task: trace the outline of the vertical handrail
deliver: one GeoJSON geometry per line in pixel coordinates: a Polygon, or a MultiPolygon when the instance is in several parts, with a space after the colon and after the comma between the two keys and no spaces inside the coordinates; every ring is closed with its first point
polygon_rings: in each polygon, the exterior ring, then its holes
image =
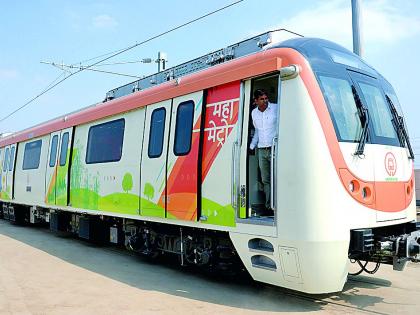
{"type": "Polygon", "coordinates": [[[236,168],[237,163],[236,159],[237,157],[237,153],[238,141],[235,141],[232,146],[232,150],[231,171],[231,204],[236,214],[237,206],[237,202],[238,198],[237,194],[238,190],[237,185],[237,166],[236,168]]]}
{"type": "Polygon", "coordinates": [[[270,171],[270,206],[274,211],[276,208],[276,197],[275,193],[276,189],[275,190],[277,177],[276,167],[276,163],[275,158],[276,160],[277,142],[277,137],[274,137],[272,143],[271,155],[270,164],[271,164],[270,171]]]}
{"type": "Polygon", "coordinates": [[[241,217],[240,216],[240,205],[239,201],[240,185],[240,171],[241,149],[243,138],[242,140],[244,114],[244,110],[245,94],[244,95],[245,87],[245,82],[241,81],[240,85],[239,104],[238,112],[237,129],[236,141],[234,141],[232,151],[232,174],[231,183],[232,187],[231,196],[231,203],[237,218],[241,217]]]}

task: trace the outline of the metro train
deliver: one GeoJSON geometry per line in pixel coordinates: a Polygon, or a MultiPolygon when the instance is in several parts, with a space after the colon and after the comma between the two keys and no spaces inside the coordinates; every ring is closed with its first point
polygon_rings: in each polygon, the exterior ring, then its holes
{"type": "Polygon", "coordinates": [[[164,254],[175,254],[182,265],[195,265],[221,272],[245,268],[254,280],[303,292],[316,294],[341,291],[347,280],[350,262],[357,261],[362,271],[374,272],[382,264],[390,264],[401,271],[408,261],[420,262],[420,227],[416,220],[413,155],[397,95],[388,81],[358,56],[334,43],[320,39],[298,37],[280,41],[275,40],[280,31],[270,31],[110,91],[102,102],[0,139],[0,199],[3,218],[21,224],[48,224],[52,231],[73,233],[84,239],[118,245],[152,257],[164,254]],[[258,215],[258,210],[264,203],[259,182],[257,156],[248,150],[254,129],[250,114],[253,107],[253,91],[260,88],[266,89],[271,102],[278,104],[277,136],[273,140],[271,154],[271,205],[275,215],[258,215]],[[368,269],[367,262],[376,264],[373,270],[368,269]]]}

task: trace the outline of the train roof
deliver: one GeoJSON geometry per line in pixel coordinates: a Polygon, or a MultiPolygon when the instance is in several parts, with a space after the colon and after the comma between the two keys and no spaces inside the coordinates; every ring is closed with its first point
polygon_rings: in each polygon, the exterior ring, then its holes
{"type": "Polygon", "coordinates": [[[296,50],[302,54],[309,62],[314,71],[320,70],[324,71],[329,68],[339,66],[367,73],[376,77],[382,77],[374,68],[369,65],[360,57],[342,46],[328,40],[316,38],[294,38],[269,45],[264,49],[285,48],[291,48],[296,50]]]}
{"type": "Polygon", "coordinates": [[[285,29],[280,29],[269,31],[244,40],[226,47],[209,53],[197,58],[153,74],[113,89],[107,92],[105,97],[105,101],[114,99],[131,94],[131,93],[149,88],[166,82],[175,79],[180,78],[189,74],[210,68],[216,65],[220,64],[255,53],[265,50],[265,47],[275,42],[296,37],[303,37],[302,35],[285,29]]]}

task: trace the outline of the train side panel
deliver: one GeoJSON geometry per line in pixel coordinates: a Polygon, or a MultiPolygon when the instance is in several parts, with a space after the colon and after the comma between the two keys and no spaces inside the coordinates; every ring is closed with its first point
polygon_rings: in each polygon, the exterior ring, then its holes
{"type": "Polygon", "coordinates": [[[75,128],[74,142],[72,156],[70,186],[70,207],[81,209],[98,210],[122,214],[139,215],[140,175],[140,162],[145,110],[141,109],[79,126],[75,128]]]}

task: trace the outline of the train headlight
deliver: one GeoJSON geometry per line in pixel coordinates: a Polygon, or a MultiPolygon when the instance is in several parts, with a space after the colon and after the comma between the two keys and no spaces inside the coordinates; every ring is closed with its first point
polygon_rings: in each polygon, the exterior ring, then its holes
{"type": "Polygon", "coordinates": [[[364,187],[362,190],[362,195],[363,199],[370,199],[371,195],[371,191],[369,187],[364,187]]]}
{"type": "Polygon", "coordinates": [[[348,188],[351,193],[358,193],[358,192],[360,188],[360,183],[356,180],[351,180],[348,185],[348,188]]]}

